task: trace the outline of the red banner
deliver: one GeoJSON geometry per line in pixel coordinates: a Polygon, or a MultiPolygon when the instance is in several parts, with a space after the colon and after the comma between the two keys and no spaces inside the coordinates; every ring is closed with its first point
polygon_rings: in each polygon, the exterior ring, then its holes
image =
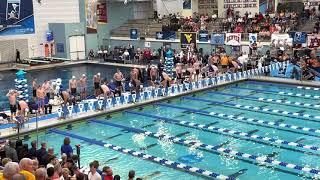
{"type": "Polygon", "coordinates": [[[107,22],[107,7],[106,3],[102,2],[98,2],[97,5],[97,18],[98,24],[106,24],[107,22]]]}

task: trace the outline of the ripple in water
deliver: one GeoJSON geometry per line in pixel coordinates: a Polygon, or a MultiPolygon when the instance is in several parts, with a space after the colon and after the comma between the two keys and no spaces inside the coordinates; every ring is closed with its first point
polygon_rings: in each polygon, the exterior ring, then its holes
{"type": "MultiPolygon", "coordinates": [[[[173,147],[173,142],[169,139],[165,137],[166,138],[158,139],[159,146],[160,145],[162,150],[165,152],[166,156],[175,156],[175,151],[173,147]]],[[[157,133],[160,134],[164,134],[168,136],[171,136],[171,134],[168,128],[166,126],[165,128],[164,122],[161,122],[157,125],[159,126],[158,131],[157,133]]]]}
{"type": "Polygon", "coordinates": [[[140,147],[145,147],[146,145],[145,140],[146,136],[143,134],[134,134],[132,137],[133,142],[139,146],[140,147]]]}
{"type": "MultiPolygon", "coordinates": [[[[197,148],[198,146],[194,144],[195,145],[190,146],[188,149],[188,153],[191,154],[195,154],[197,157],[202,158],[204,156],[202,151],[197,150],[197,148]]],[[[192,134],[188,136],[187,135],[186,140],[194,141],[198,143],[202,143],[201,142],[198,138],[197,135],[193,134],[192,134]]]]}

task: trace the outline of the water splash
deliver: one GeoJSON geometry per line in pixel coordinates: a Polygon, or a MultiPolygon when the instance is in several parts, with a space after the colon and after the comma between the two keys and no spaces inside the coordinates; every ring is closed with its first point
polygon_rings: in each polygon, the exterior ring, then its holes
{"type": "Polygon", "coordinates": [[[140,147],[145,147],[146,145],[145,138],[147,137],[143,134],[134,134],[134,136],[133,134],[131,138],[132,140],[132,141],[140,147]]]}
{"type": "MultiPolygon", "coordinates": [[[[174,156],[176,154],[174,149],[172,140],[169,139],[165,136],[164,138],[158,139],[158,143],[161,147],[161,149],[165,152],[166,156],[174,156]]],[[[169,136],[171,136],[170,130],[166,127],[164,121],[163,123],[162,121],[157,124],[159,128],[158,129],[157,134],[163,134],[169,136]]]]}

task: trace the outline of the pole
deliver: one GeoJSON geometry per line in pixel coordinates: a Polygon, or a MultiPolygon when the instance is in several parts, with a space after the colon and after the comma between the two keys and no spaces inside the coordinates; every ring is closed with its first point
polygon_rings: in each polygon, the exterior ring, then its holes
{"type": "Polygon", "coordinates": [[[76,152],[78,156],[78,168],[81,169],[80,164],[80,144],[75,145],[76,147],[76,152]]]}
{"type": "Polygon", "coordinates": [[[37,143],[37,147],[39,147],[38,144],[39,140],[38,137],[39,139],[38,134],[38,111],[36,111],[36,133],[37,143]]]}

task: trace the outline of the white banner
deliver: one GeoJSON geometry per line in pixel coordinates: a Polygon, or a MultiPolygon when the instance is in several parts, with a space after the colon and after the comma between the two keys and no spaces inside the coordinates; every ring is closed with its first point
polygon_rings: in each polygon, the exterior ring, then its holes
{"type": "Polygon", "coordinates": [[[292,46],[293,40],[294,39],[290,38],[289,34],[272,34],[271,39],[272,44],[277,45],[275,46],[280,45],[287,45],[292,46]]]}
{"type": "Polygon", "coordinates": [[[235,46],[240,46],[241,44],[241,33],[226,33],[225,43],[226,45],[235,46]]]}

